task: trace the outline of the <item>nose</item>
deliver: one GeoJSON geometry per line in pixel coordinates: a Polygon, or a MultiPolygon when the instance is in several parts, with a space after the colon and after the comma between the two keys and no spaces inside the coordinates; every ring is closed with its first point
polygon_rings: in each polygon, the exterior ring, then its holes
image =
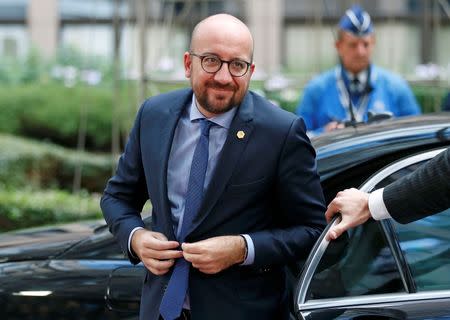
{"type": "Polygon", "coordinates": [[[217,82],[224,84],[228,83],[232,81],[232,77],[229,71],[227,62],[223,62],[221,68],[215,73],[214,78],[217,82]]]}
{"type": "Polygon", "coordinates": [[[360,55],[365,55],[367,53],[367,49],[365,45],[366,44],[361,43],[359,45],[358,43],[357,49],[357,53],[360,55]]]}

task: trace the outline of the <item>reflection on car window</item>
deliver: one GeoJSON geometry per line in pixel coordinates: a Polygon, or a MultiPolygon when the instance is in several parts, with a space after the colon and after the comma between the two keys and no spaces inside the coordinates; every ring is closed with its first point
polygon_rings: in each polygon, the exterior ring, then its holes
{"type": "Polygon", "coordinates": [[[422,161],[407,166],[402,168],[386,177],[376,185],[374,189],[379,189],[385,187],[391,183],[411,173],[421,166],[422,165],[428,161],[422,161]]]}
{"type": "MultiPolygon", "coordinates": [[[[400,246],[407,261],[418,291],[431,290],[450,289],[450,216],[450,208],[442,213],[424,218],[418,221],[403,225],[392,220],[400,243],[400,246]]],[[[376,187],[377,189],[397,180],[405,175],[409,174],[429,160],[415,163],[405,167],[382,180],[376,187]]]]}
{"type": "Polygon", "coordinates": [[[400,245],[408,263],[418,291],[450,289],[450,209],[439,214],[427,217],[418,221],[403,225],[398,223],[394,224],[398,234],[400,245]]]}
{"type": "Polygon", "coordinates": [[[330,298],[354,296],[373,294],[405,292],[396,264],[379,223],[372,220],[363,225],[348,231],[346,237],[342,236],[337,240],[330,243],[316,270],[307,293],[307,300],[314,299],[330,298]]]}

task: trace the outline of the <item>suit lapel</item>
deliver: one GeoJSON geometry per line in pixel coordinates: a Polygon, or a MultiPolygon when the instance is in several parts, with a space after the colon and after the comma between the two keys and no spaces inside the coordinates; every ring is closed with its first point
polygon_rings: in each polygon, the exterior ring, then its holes
{"type": "Polygon", "coordinates": [[[163,117],[157,120],[156,124],[159,128],[160,133],[157,137],[157,141],[154,148],[149,149],[158,154],[157,159],[152,168],[157,184],[157,199],[161,213],[160,217],[163,219],[158,225],[164,227],[164,232],[170,240],[175,240],[175,236],[172,225],[173,226],[169,201],[168,197],[167,178],[168,163],[173,139],[176,127],[184,108],[191,101],[192,95],[192,90],[186,90],[186,94],[180,94],[177,98],[167,101],[167,105],[165,107],[167,111],[163,113],[163,117]]]}
{"type": "Polygon", "coordinates": [[[252,96],[248,92],[244,100],[240,106],[232,122],[214,173],[207,189],[206,189],[203,203],[198,215],[194,218],[191,232],[195,230],[211,211],[215,204],[223,193],[226,185],[230,178],[238,161],[250,138],[253,130],[253,113],[254,109],[252,96]]]}

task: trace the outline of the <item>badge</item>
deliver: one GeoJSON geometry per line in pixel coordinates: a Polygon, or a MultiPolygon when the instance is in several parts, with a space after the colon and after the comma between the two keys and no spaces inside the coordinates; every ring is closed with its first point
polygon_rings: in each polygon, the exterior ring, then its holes
{"type": "Polygon", "coordinates": [[[245,132],[241,130],[239,131],[238,131],[236,135],[238,139],[243,139],[245,136],[245,132]]]}

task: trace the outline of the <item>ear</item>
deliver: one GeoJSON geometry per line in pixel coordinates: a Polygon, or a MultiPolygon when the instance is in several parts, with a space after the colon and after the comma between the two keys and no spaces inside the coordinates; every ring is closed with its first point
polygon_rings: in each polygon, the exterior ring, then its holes
{"type": "Polygon", "coordinates": [[[186,78],[190,78],[191,76],[191,68],[192,64],[191,57],[189,53],[190,52],[185,52],[184,55],[184,60],[185,76],[186,78]]]}
{"type": "Polygon", "coordinates": [[[339,39],[335,41],[335,49],[338,50],[339,50],[341,42],[339,39]]]}
{"type": "Polygon", "coordinates": [[[250,66],[250,68],[249,73],[250,71],[250,75],[251,77],[254,72],[255,68],[255,64],[253,62],[250,66]]]}

